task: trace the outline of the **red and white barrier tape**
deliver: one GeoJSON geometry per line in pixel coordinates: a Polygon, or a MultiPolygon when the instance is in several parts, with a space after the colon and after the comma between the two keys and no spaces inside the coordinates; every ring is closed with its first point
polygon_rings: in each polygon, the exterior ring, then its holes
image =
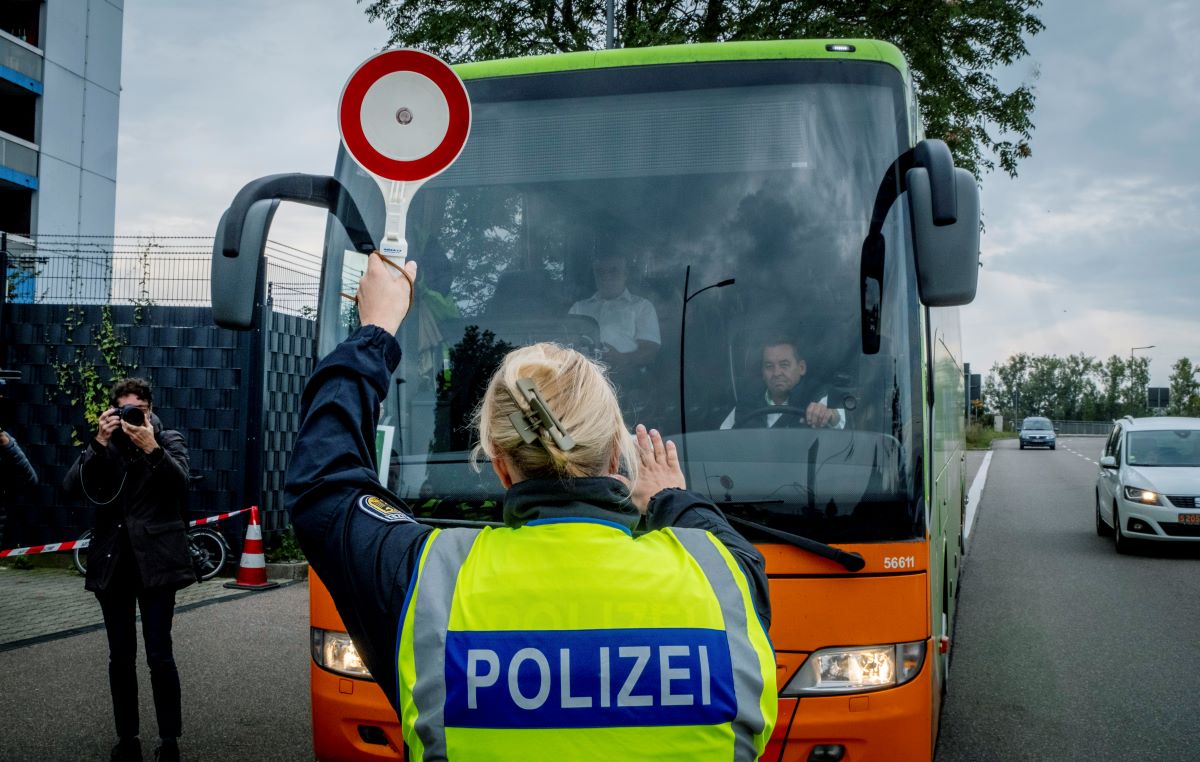
{"type": "MultiPolygon", "coordinates": [[[[71,551],[77,549],[87,548],[90,543],[90,539],[79,540],[33,546],[4,550],[0,550],[0,558],[15,556],[21,556],[57,552],[71,551]]],[[[188,528],[217,522],[237,515],[251,511],[251,507],[200,519],[189,522],[188,528]]]]}
{"type": "Polygon", "coordinates": [[[72,541],[4,550],[0,550],[0,558],[11,556],[20,556],[73,550],[79,548],[86,548],[90,543],[90,539],[72,541]]]}
{"type": "Polygon", "coordinates": [[[190,522],[188,526],[191,527],[199,526],[220,521],[230,517],[251,511],[251,507],[231,512],[195,520],[190,522]]]}

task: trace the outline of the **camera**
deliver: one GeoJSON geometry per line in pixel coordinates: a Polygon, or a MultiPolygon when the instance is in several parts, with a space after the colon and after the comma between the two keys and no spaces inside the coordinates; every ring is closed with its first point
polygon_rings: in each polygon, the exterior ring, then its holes
{"type": "Polygon", "coordinates": [[[121,419],[131,425],[140,427],[145,425],[145,413],[140,407],[131,404],[119,407],[118,414],[121,419]]]}

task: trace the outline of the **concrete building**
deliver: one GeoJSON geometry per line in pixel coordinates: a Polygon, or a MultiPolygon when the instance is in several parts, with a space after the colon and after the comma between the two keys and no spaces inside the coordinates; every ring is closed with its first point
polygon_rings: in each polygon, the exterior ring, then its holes
{"type": "MultiPolygon", "coordinates": [[[[49,236],[94,237],[96,255],[109,245],[114,231],[123,10],[123,0],[4,0],[0,5],[0,230],[10,234],[10,250],[19,254],[30,238],[44,239],[49,236]]],[[[64,277],[63,263],[39,250],[37,279],[64,277]]],[[[90,288],[108,285],[89,278],[90,288]]]]}

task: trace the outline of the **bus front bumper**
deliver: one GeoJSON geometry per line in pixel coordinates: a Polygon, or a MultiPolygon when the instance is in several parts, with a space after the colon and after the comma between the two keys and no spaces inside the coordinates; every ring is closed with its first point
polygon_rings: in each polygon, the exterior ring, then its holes
{"type": "Polygon", "coordinates": [[[763,762],[802,762],[835,758],[821,755],[831,747],[842,747],[840,762],[929,762],[932,758],[935,731],[931,659],[927,657],[920,673],[912,680],[899,687],[867,693],[830,696],[780,697],[776,728],[762,758],[763,762]],[[827,748],[814,754],[816,747],[827,748]]]}
{"type": "Polygon", "coordinates": [[[314,755],[317,760],[327,761],[364,760],[404,760],[401,729],[395,713],[377,684],[373,682],[345,677],[326,671],[310,661],[314,755]]]}

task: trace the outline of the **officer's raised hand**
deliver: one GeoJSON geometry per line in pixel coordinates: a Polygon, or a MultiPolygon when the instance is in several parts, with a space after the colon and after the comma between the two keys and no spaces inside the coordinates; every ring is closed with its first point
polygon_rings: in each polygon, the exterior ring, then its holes
{"type": "Polygon", "coordinates": [[[660,491],[670,488],[686,488],[686,482],[680,466],[675,444],[669,441],[664,442],[659,432],[654,429],[648,431],[644,425],[637,424],[635,434],[640,465],[637,479],[632,488],[631,500],[640,513],[645,513],[651,499],[660,491]]]}
{"type": "Polygon", "coordinates": [[[359,282],[357,298],[361,325],[375,325],[394,335],[411,306],[417,267],[415,262],[409,261],[401,268],[385,259],[376,251],[369,256],[367,271],[359,282]]]}

